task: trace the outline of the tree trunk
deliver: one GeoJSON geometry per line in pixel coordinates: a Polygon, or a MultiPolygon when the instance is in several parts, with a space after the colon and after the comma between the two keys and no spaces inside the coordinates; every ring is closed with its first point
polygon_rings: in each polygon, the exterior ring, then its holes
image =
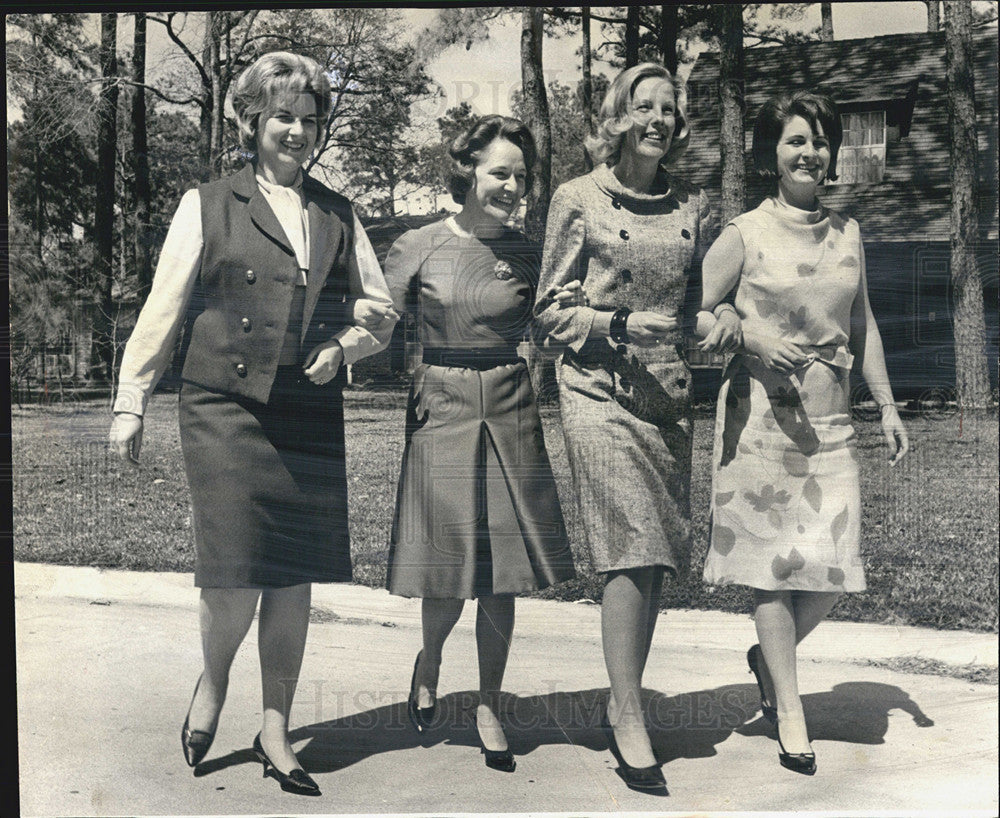
{"type": "Polygon", "coordinates": [[[821,41],[829,42],[834,40],[834,34],[832,12],[832,3],[821,3],[821,16],[822,20],[821,31],[821,41]]]}
{"type": "Polygon", "coordinates": [[[951,275],[955,306],[953,317],[956,369],[956,387],[959,405],[964,409],[982,409],[989,405],[990,395],[985,346],[984,304],[982,282],[977,267],[976,252],[978,240],[978,154],[971,30],[972,13],[970,0],[946,0],[945,5],[945,32],[947,95],[950,135],[950,171],[952,202],[950,221],[951,275]]]}
{"type": "Polygon", "coordinates": [[[937,32],[940,28],[940,14],[939,3],[935,0],[925,0],[925,4],[927,8],[927,32],[937,32]]]}
{"type": "MultiPolygon", "coordinates": [[[[548,207],[551,196],[551,125],[542,65],[543,11],[540,7],[527,7],[522,12],[521,56],[523,97],[526,123],[534,136],[538,153],[532,188],[528,193],[525,220],[525,231],[530,239],[540,244],[544,239],[548,207]]],[[[555,383],[553,360],[529,353],[530,376],[540,401],[551,393],[555,383]]]]}
{"type": "Polygon", "coordinates": [[[721,163],[721,223],[724,224],[745,210],[746,185],[744,155],[745,136],[743,116],[744,108],[743,82],[744,72],[743,27],[742,6],[738,4],[724,4],[716,7],[717,25],[720,35],[720,141],[721,163]]]}
{"type": "MultiPolygon", "coordinates": [[[[212,180],[212,154],[213,96],[211,84],[203,83],[200,93],[199,131],[199,141],[198,148],[200,171],[200,181],[205,182],[212,180]]],[[[205,72],[210,76],[212,63],[214,22],[215,12],[207,12],[205,16],[205,27],[202,46],[202,66],[205,72]]]]}
{"type": "Polygon", "coordinates": [[[639,7],[635,5],[628,5],[627,10],[625,33],[625,67],[627,68],[638,64],[639,60],[639,7]]]}
{"type": "Polygon", "coordinates": [[[212,111],[210,160],[211,164],[211,179],[220,179],[222,168],[222,153],[224,118],[224,97],[223,93],[221,41],[226,24],[227,11],[210,12],[212,35],[211,39],[210,62],[206,67],[211,79],[212,111]]]}
{"type": "MultiPolygon", "coordinates": [[[[592,135],[594,130],[592,68],[591,35],[591,27],[590,6],[583,6],[581,10],[582,52],[582,77],[581,102],[584,119],[585,134],[592,135]]],[[[583,147],[585,166],[589,171],[592,167],[592,162],[588,151],[583,147]]]]}
{"type": "MultiPolygon", "coordinates": [[[[42,190],[42,161],[39,141],[36,137],[32,142],[32,160],[35,177],[34,192],[34,203],[36,235],[36,255],[41,269],[43,262],[43,250],[45,227],[45,214],[42,190]]],[[[28,115],[36,118],[41,106],[37,71],[32,77],[32,91],[31,110],[28,115]]],[[[32,35],[33,54],[38,52],[38,33],[33,30],[32,35]]]]}
{"type": "Polygon", "coordinates": [[[678,70],[679,62],[677,47],[677,41],[679,33],[679,23],[678,6],[673,4],[661,5],[661,20],[659,44],[664,66],[675,76],[678,70]]]}
{"type": "Polygon", "coordinates": [[[97,358],[101,374],[107,380],[111,380],[114,355],[112,347],[112,294],[116,140],[117,136],[116,115],[118,92],[116,61],[116,13],[101,13],[100,58],[102,81],[97,106],[98,129],[97,138],[97,155],[98,161],[95,208],[95,260],[94,267],[99,289],[99,305],[96,336],[97,358]]]}
{"type": "Polygon", "coordinates": [[[145,92],[143,86],[145,82],[147,20],[145,13],[135,12],[132,74],[135,85],[131,116],[136,218],[134,238],[134,251],[140,299],[143,303],[151,287],[152,275],[150,239],[150,221],[151,199],[145,92]]]}
{"type": "Polygon", "coordinates": [[[527,124],[535,138],[538,154],[533,184],[527,198],[526,231],[532,240],[539,241],[543,240],[551,189],[551,126],[542,65],[542,8],[528,7],[522,13],[521,55],[523,96],[527,124]]]}

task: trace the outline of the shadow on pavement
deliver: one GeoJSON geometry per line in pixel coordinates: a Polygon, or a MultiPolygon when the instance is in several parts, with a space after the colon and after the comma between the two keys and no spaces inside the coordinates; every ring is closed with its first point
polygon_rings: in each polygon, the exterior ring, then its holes
{"type": "MultiPolygon", "coordinates": [[[[405,701],[367,710],[342,718],[324,721],[292,731],[291,738],[296,744],[307,738],[308,743],[296,751],[301,765],[312,773],[335,772],[375,754],[443,744],[480,748],[473,717],[478,696],[476,691],[460,691],[441,697],[432,729],[419,736],[407,718],[405,701]]],[[[657,691],[643,690],[643,702],[655,752],[662,764],[678,759],[715,756],[715,748],[757,711],[756,686],[744,684],[669,696],[657,691]]],[[[504,726],[514,755],[527,755],[542,745],[559,744],[575,745],[599,752],[608,752],[608,740],[601,726],[608,695],[607,687],[523,697],[509,695],[504,698],[504,726]]],[[[234,765],[259,762],[248,747],[200,764],[195,773],[200,777],[234,765]]]]}
{"type": "MultiPolygon", "coordinates": [[[[836,685],[828,692],[807,694],[802,697],[811,740],[837,741],[867,745],[883,744],[888,730],[889,713],[894,710],[901,710],[911,716],[918,727],[934,727],[934,722],[906,692],[897,686],[871,682],[849,682],[836,685]]],[[[774,728],[761,717],[738,731],[741,735],[752,736],[766,735],[774,737],[774,728]]]]}
{"type": "MultiPolygon", "coordinates": [[[[313,773],[335,772],[376,754],[439,745],[480,747],[473,719],[478,695],[475,691],[461,691],[442,696],[432,728],[418,735],[408,720],[404,701],[293,730],[292,742],[310,741],[296,752],[303,767],[313,773]]],[[[745,736],[775,736],[774,728],[761,717],[746,723],[760,711],[756,684],[740,684],[673,695],[644,689],[643,702],[656,758],[661,762],[716,756],[716,747],[736,731],[745,736]]],[[[527,755],[543,745],[568,744],[599,752],[608,752],[608,740],[601,726],[608,695],[607,687],[526,697],[505,696],[503,721],[511,749],[516,756],[527,755]]],[[[851,682],[836,685],[831,691],[802,696],[811,739],[868,744],[883,744],[890,711],[899,709],[909,714],[918,726],[929,727],[935,724],[905,692],[896,686],[877,683],[851,682]]],[[[200,764],[194,773],[201,777],[238,764],[259,763],[248,747],[200,764]]]]}

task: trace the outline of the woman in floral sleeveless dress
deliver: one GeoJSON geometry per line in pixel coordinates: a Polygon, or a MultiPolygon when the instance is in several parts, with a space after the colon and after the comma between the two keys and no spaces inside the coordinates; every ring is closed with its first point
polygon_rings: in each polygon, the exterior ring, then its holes
{"type": "MultiPolygon", "coordinates": [[[[859,548],[861,508],[855,434],[849,415],[849,375],[856,362],[881,410],[883,427],[894,464],[909,448],[888,381],[881,338],[868,302],[862,240],[857,222],[822,207],[815,195],[824,178],[836,179],[836,159],[843,132],[834,102],[826,97],[805,92],[769,100],[762,108],[754,128],[753,157],[761,174],[776,181],[775,192],[757,208],[730,221],[706,256],[703,274],[703,309],[717,309],[728,292],[736,290],[732,306],[742,321],[743,349],[727,367],[718,403],[713,472],[711,543],[703,575],[712,584],[744,584],[753,588],[758,642],[748,653],[748,662],[758,681],[765,716],[777,723],[781,765],[809,775],[817,769],[805,723],[796,677],[796,646],[829,612],[841,593],[866,590],[859,548]]],[[[709,331],[714,318],[707,312],[699,314],[699,332],[709,331]]]]}

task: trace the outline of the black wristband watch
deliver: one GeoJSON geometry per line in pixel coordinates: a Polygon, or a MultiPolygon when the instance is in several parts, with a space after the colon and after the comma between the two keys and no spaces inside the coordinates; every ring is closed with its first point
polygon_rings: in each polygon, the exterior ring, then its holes
{"type": "Polygon", "coordinates": [[[614,312],[611,318],[609,332],[610,338],[617,344],[628,344],[630,341],[627,331],[627,320],[632,311],[627,308],[620,308],[614,312]]]}

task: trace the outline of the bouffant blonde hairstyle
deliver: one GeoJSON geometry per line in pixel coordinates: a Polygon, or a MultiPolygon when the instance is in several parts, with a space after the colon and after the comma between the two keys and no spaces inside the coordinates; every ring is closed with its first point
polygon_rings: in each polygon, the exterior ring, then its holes
{"type": "Polygon", "coordinates": [[[630,106],[636,87],[645,79],[653,77],[669,80],[673,86],[675,97],[675,128],[670,147],[660,164],[667,165],[681,155],[686,148],[689,140],[689,129],[687,117],[687,95],[686,86],[664,66],[650,62],[636,65],[621,72],[611,83],[601,104],[596,134],[585,139],[585,146],[594,164],[606,163],[613,166],[620,160],[623,135],[634,124],[630,112],[630,106]]]}
{"type": "Polygon", "coordinates": [[[241,73],[235,85],[232,102],[236,118],[240,143],[246,150],[255,151],[257,134],[261,114],[270,109],[278,98],[291,94],[308,93],[314,98],[319,127],[323,128],[329,115],[332,102],[332,90],[329,80],[318,63],[311,58],[287,52],[277,52],[265,53],[241,73]]]}

